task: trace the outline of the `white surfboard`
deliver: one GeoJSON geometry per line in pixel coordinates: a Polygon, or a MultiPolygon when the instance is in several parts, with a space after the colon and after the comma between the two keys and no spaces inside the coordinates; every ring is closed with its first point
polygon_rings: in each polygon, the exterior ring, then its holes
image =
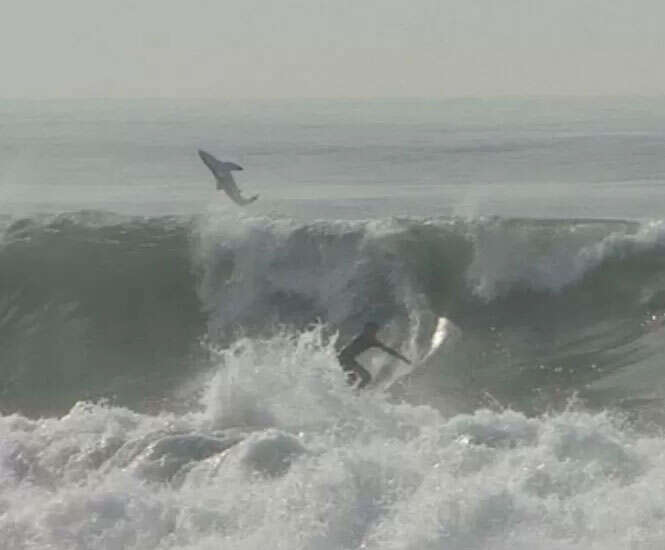
{"type": "Polygon", "coordinates": [[[436,321],[433,331],[429,340],[429,345],[420,356],[415,359],[410,366],[400,361],[393,362],[382,369],[376,376],[372,384],[375,390],[381,392],[386,391],[398,381],[403,378],[422,368],[432,360],[438,351],[442,351],[444,344],[449,347],[461,334],[461,330],[449,320],[443,317],[439,317],[436,321]]]}

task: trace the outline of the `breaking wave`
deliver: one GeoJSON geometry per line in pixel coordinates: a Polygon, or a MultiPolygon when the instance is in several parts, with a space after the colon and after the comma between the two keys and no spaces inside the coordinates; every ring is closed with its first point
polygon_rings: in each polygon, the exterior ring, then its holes
{"type": "Polygon", "coordinates": [[[456,348],[455,373],[432,369],[419,375],[443,391],[453,379],[459,384],[492,387],[503,399],[526,406],[536,398],[528,390],[553,383],[558,389],[579,389],[627,368],[645,368],[645,389],[651,385],[649,364],[662,348],[644,322],[658,321],[665,304],[664,224],[615,221],[565,220],[516,220],[402,219],[300,223],[286,219],[248,218],[129,218],[101,212],[80,212],[47,217],[5,220],[0,253],[0,362],[3,384],[2,402],[4,410],[41,411],[65,410],[78,400],[104,397],[134,407],[171,399],[170,391],[204,371],[209,363],[207,344],[225,347],[239,337],[266,337],[286,327],[296,332],[318,321],[345,340],[369,318],[381,322],[384,338],[407,348],[428,335],[439,316],[451,320],[465,336],[456,348]]]}
{"type": "MultiPolygon", "coordinates": [[[[35,548],[160,549],[265,548],[314,549],[586,549],[660,548],[663,544],[661,481],[665,476],[661,376],[665,298],[664,225],[618,221],[409,219],[301,222],[256,218],[128,218],[102,212],[81,212],[3,221],[0,249],[0,367],[2,374],[0,429],[0,537],[7,550],[35,548]],[[336,359],[337,349],[370,318],[382,323],[381,338],[418,361],[387,391],[355,391],[347,386],[336,359]],[[442,347],[426,353],[434,329],[444,326],[442,347]]],[[[391,372],[392,364],[379,354],[362,359],[373,373],[391,372]]]]}

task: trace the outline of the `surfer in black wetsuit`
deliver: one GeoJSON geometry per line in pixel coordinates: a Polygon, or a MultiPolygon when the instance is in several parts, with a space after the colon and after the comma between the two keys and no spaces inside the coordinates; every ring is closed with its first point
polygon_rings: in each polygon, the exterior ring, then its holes
{"type": "Polygon", "coordinates": [[[362,388],[370,382],[371,376],[369,372],[356,361],[356,357],[368,349],[374,347],[379,348],[391,355],[409,364],[412,364],[408,359],[395,350],[381,343],[377,338],[377,333],[380,327],[375,323],[369,322],[365,324],[363,331],[341,350],[338,356],[339,363],[347,374],[347,379],[350,385],[354,383],[360,378],[359,388],[362,388]]]}

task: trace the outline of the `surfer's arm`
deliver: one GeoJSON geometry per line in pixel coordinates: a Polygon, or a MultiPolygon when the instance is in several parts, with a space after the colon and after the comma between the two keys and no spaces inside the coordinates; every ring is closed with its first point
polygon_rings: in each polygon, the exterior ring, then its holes
{"type": "Polygon", "coordinates": [[[399,359],[408,364],[411,364],[411,361],[407,358],[395,350],[379,342],[377,342],[378,347],[387,353],[399,359]]]}

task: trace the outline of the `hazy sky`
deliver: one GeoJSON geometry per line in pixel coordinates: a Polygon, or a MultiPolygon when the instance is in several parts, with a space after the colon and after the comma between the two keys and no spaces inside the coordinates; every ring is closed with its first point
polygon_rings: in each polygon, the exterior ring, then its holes
{"type": "Polygon", "coordinates": [[[420,96],[430,97],[550,94],[665,94],[665,0],[130,0],[0,0],[0,97],[377,97],[420,96]]]}

